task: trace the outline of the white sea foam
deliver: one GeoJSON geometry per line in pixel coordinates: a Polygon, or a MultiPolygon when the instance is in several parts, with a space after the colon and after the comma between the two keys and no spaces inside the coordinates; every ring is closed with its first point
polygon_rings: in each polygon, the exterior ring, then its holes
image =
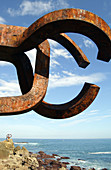
{"type": "Polygon", "coordinates": [[[26,144],[33,145],[38,145],[40,143],[28,143],[26,144]]]}
{"type": "Polygon", "coordinates": [[[14,144],[21,145],[38,145],[38,143],[29,143],[25,142],[27,143],[23,142],[14,142],[14,144]]]}
{"type": "Polygon", "coordinates": [[[111,152],[91,152],[88,154],[111,154],[111,152]]]}
{"type": "Polygon", "coordinates": [[[18,142],[14,142],[14,144],[18,144],[17,145],[19,144],[20,145],[26,145],[27,143],[18,142]]]}
{"type": "Polygon", "coordinates": [[[79,159],[78,162],[84,163],[88,162],[87,161],[79,159]]]}

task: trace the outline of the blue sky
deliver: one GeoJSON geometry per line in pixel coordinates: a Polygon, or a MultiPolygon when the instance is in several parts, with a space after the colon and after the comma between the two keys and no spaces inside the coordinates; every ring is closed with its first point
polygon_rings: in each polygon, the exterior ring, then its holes
{"type": "MultiPolygon", "coordinates": [[[[59,44],[54,41],[49,40],[51,48],[51,54],[50,73],[49,84],[46,96],[44,100],[51,103],[62,103],[66,102],[70,100],[78,94],[83,86],[84,82],[94,83],[100,87],[100,90],[98,95],[90,107],[83,112],[78,115],[74,117],[62,120],[55,120],[46,118],[41,116],[33,111],[21,115],[15,116],[6,116],[8,117],[0,116],[0,137],[4,138],[7,133],[11,133],[14,139],[15,138],[70,138],[74,139],[81,138],[111,138],[111,107],[110,103],[111,91],[111,61],[108,63],[98,60],[97,59],[97,54],[98,50],[96,44],[88,38],[82,35],[69,33],[68,34],[79,46],[83,51],[89,60],[91,64],[85,69],[80,68],[75,61],[71,55],[59,44]]],[[[14,25],[28,27],[35,21],[42,16],[46,14],[55,10],[66,8],[78,8],[87,10],[96,14],[106,21],[106,22],[111,28],[111,0],[95,0],[91,1],[87,0],[54,0],[56,1],[48,0],[16,0],[8,1],[4,0],[1,4],[0,9],[1,12],[0,17],[0,24],[14,25]]],[[[6,62],[0,61],[0,97],[6,96],[21,95],[18,83],[16,71],[15,67],[11,64],[6,62]]],[[[30,59],[34,70],[34,65],[36,53],[36,49],[32,49],[32,50],[26,53],[30,59]]]]}

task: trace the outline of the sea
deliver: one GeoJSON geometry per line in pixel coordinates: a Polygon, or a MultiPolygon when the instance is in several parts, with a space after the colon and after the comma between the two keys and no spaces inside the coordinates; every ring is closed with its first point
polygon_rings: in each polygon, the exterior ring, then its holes
{"type": "Polygon", "coordinates": [[[82,168],[86,168],[87,170],[91,168],[95,168],[96,170],[100,170],[104,168],[106,168],[109,170],[111,170],[111,139],[19,139],[15,138],[17,139],[13,139],[14,143],[15,146],[19,145],[20,147],[25,146],[30,152],[37,153],[40,151],[44,151],[47,154],[57,154],[60,156],[66,156],[71,158],[67,160],[62,160],[68,162],[69,162],[68,168],[69,170],[70,166],[79,166],[82,168]]]}

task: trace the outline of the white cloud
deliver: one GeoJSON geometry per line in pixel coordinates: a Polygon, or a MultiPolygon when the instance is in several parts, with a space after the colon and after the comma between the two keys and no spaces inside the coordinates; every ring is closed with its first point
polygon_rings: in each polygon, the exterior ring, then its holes
{"type": "MultiPolygon", "coordinates": [[[[57,60],[58,57],[64,57],[66,59],[71,59],[69,58],[73,59],[73,58],[66,49],[59,48],[58,50],[58,46],[59,44],[55,41],[47,39],[49,40],[51,53],[50,55],[51,59],[50,62],[50,66],[53,68],[57,66],[60,66],[60,64],[57,60]]],[[[35,66],[35,62],[37,50],[35,48],[31,50],[24,53],[29,57],[29,58],[31,62],[33,69],[34,71],[35,66]]]]}
{"type": "Polygon", "coordinates": [[[51,48],[57,47],[58,45],[58,43],[56,41],[49,39],[48,40],[51,48]]]}
{"type": "Polygon", "coordinates": [[[111,114],[107,115],[105,115],[104,114],[103,119],[106,118],[111,118],[111,114]]]}
{"type": "Polygon", "coordinates": [[[92,47],[93,49],[94,45],[93,41],[89,40],[84,38],[83,41],[83,42],[85,46],[86,47],[91,48],[92,47]]]}
{"type": "Polygon", "coordinates": [[[67,50],[63,48],[57,48],[59,47],[59,43],[58,43],[55,41],[48,39],[48,40],[50,44],[51,55],[49,56],[51,56],[51,60],[50,65],[52,68],[56,67],[57,65],[60,66],[60,64],[57,60],[58,57],[62,57],[66,59],[73,59],[73,58],[67,50]]]}
{"type": "Polygon", "coordinates": [[[21,95],[20,92],[19,84],[18,84],[14,81],[7,81],[0,79],[0,97],[9,96],[14,96],[21,95]]]}
{"type": "Polygon", "coordinates": [[[92,120],[89,121],[101,121],[108,118],[108,119],[111,118],[111,115],[110,114],[104,115],[103,116],[99,114],[98,116],[93,117],[93,120],[91,117],[92,120]]]}
{"type": "Polygon", "coordinates": [[[6,22],[6,20],[2,17],[0,15],[0,24],[5,24],[6,22]]]}
{"type": "Polygon", "coordinates": [[[64,75],[60,76],[61,75],[55,75],[57,74],[50,75],[49,80],[49,88],[62,87],[66,87],[76,85],[80,85],[84,83],[85,82],[94,83],[102,81],[107,77],[102,73],[100,73],[90,74],[86,76],[84,75],[79,75],[75,74],[65,71],[63,71],[64,75]]]}
{"type": "Polygon", "coordinates": [[[69,7],[69,5],[66,0],[57,0],[55,3],[57,6],[58,7],[62,6],[60,7],[65,8],[69,7]]]}
{"type": "Polygon", "coordinates": [[[28,1],[23,1],[20,5],[18,10],[13,9],[9,8],[8,7],[8,12],[11,16],[20,15],[18,16],[22,15],[20,16],[29,15],[38,15],[44,12],[45,12],[49,11],[52,7],[51,5],[51,1],[44,3],[46,2],[38,1],[33,1],[33,2],[26,0],[28,1]]]}
{"type": "Polygon", "coordinates": [[[81,124],[83,122],[87,122],[89,120],[86,118],[82,118],[80,119],[75,119],[72,121],[61,124],[60,126],[64,127],[73,126],[71,125],[81,124]]]}
{"type": "Polygon", "coordinates": [[[53,0],[45,1],[40,1],[42,0],[36,1],[38,0],[34,1],[24,0],[20,5],[18,9],[16,10],[17,9],[8,8],[8,13],[12,16],[16,16],[16,15],[20,16],[29,15],[39,15],[43,13],[48,12],[55,9],[55,8],[57,9],[61,7],[63,8],[67,8],[69,6],[67,2],[65,0],[61,0],[51,1],[53,0]]]}
{"type": "Polygon", "coordinates": [[[91,110],[90,112],[85,115],[90,116],[94,116],[100,114],[99,111],[100,110],[91,110]]]}
{"type": "Polygon", "coordinates": [[[99,111],[100,110],[92,110],[89,112],[94,113],[95,113],[99,111]]]}
{"type": "MultiPolygon", "coordinates": [[[[86,114],[85,112],[81,112],[83,113],[78,115],[79,116],[69,118],[69,119],[64,120],[59,123],[61,123],[60,126],[65,127],[72,126],[73,125],[80,124],[85,122],[90,123],[91,122],[100,121],[104,119],[111,118],[111,114],[103,115],[99,114],[99,116],[94,116],[93,118],[91,114],[86,114]]],[[[54,123],[56,123],[55,121],[54,123]]]]}
{"type": "Polygon", "coordinates": [[[69,76],[73,76],[76,75],[72,73],[67,71],[62,71],[65,75],[69,76]]]}
{"type": "Polygon", "coordinates": [[[52,57],[56,57],[61,56],[67,59],[72,58],[72,57],[66,49],[55,49],[57,48],[53,49],[53,50],[51,54],[52,57]]]}
{"type": "Polygon", "coordinates": [[[35,67],[35,63],[37,51],[35,48],[31,50],[24,53],[29,57],[32,67],[34,72],[35,67]]]}
{"type": "Polygon", "coordinates": [[[55,67],[58,65],[59,66],[61,64],[54,59],[51,59],[50,64],[50,66],[54,68],[55,67]]]}

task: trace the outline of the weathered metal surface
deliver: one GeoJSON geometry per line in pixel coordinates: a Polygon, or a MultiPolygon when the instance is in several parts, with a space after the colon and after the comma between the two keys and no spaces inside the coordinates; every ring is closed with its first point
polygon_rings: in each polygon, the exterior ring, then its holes
{"type": "Polygon", "coordinates": [[[41,115],[49,118],[58,119],[62,119],[71,117],[76,115],[82,112],[83,111],[93,102],[99,91],[99,87],[98,86],[93,84],[85,83],[83,88],[77,97],[75,98],[69,102],[64,104],[57,105],[51,104],[45,102],[41,102],[43,103],[41,104],[35,109],[34,110],[41,115]]]}
{"type": "MultiPolygon", "coordinates": [[[[26,94],[20,96],[6,97],[1,97],[0,100],[0,115],[10,115],[22,113],[26,112],[30,110],[34,107],[38,105],[43,99],[45,95],[48,83],[48,77],[49,73],[48,73],[50,54],[50,49],[48,41],[46,40],[38,46],[38,50],[39,49],[37,54],[36,61],[35,69],[34,80],[33,77],[31,78],[31,83],[33,83],[29,86],[28,84],[30,83],[26,83],[27,82],[23,80],[23,77],[28,78],[24,76],[23,71],[28,73],[30,75],[28,71],[33,72],[28,69],[30,69],[31,66],[31,64],[29,68],[27,64],[30,61],[26,58],[25,60],[27,60],[27,63],[23,64],[23,62],[22,58],[25,58],[25,54],[24,53],[15,55],[16,56],[11,56],[11,60],[13,60],[13,62],[12,62],[16,67],[18,72],[19,78],[19,82],[21,82],[21,81],[26,84],[25,89],[26,94]],[[46,50],[43,49],[45,48],[46,50]],[[32,82],[32,78],[33,80],[32,82]],[[22,67],[23,66],[25,67],[22,67]]],[[[28,82],[28,80],[26,81],[28,82]]]]}
{"type": "Polygon", "coordinates": [[[92,39],[96,44],[98,48],[98,54],[97,59],[103,60],[108,62],[111,57],[111,31],[109,26],[99,17],[91,12],[79,9],[64,9],[62,10],[55,11],[44,16],[38,20],[29,27],[28,28],[1,24],[0,27],[0,60],[8,61],[14,64],[17,70],[18,77],[21,90],[24,95],[12,97],[0,97],[0,115],[10,115],[22,113],[26,112],[33,109],[38,113],[46,117],[57,119],[63,118],[67,118],[75,115],[81,112],[87,108],[93,101],[97,95],[99,90],[99,87],[93,84],[86,83],[78,96],[72,100],[67,103],[59,105],[54,105],[44,102],[43,99],[46,93],[48,82],[49,70],[50,48],[48,43],[47,38],[53,39],[65,47],[73,56],[80,67],[86,68],[90,62],[78,46],[64,33],[69,32],[79,33],[84,35],[92,39]],[[36,67],[34,77],[33,74],[32,67],[28,58],[24,53],[24,52],[33,48],[37,48],[36,67]]]}
{"type": "MultiPolygon", "coordinates": [[[[38,106],[34,108],[34,112],[35,111],[41,115],[50,118],[57,119],[61,119],[70,117],[80,113],[81,112],[87,108],[93,101],[97,95],[99,90],[99,87],[95,85],[87,83],[85,83],[85,84],[79,95],[75,98],[69,102],[64,104],[58,105],[54,105],[47,103],[43,101],[38,106]]],[[[76,54],[76,53],[73,53],[72,49],[70,50],[69,46],[70,44],[72,48],[73,47],[75,52],[77,51],[77,53],[76,57],[77,57],[79,52],[80,56],[81,60],[78,59],[78,64],[82,67],[84,68],[84,66],[86,67],[89,63],[86,57],[82,51],[79,48],[69,37],[64,34],[62,34],[63,38],[64,38],[64,42],[63,44],[61,40],[61,44],[67,46],[67,50],[68,48],[70,53],[71,52],[73,55],[76,54]],[[78,51],[76,50],[78,49],[78,51]],[[68,43],[65,43],[66,42],[68,43]]],[[[23,83],[21,82],[20,84],[22,88],[22,93],[24,93],[25,89],[25,87],[23,83]]],[[[60,40],[61,36],[57,35],[55,39],[56,39],[56,41],[60,43],[60,40]]],[[[27,75],[29,81],[32,77],[30,73],[30,77],[28,73],[28,72],[25,72],[25,75],[27,75]]],[[[26,80],[25,76],[24,78],[23,77],[24,81],[26,80]]],[[[75,59],[75,56],[74,57],[75,59]]]]}
{"type": "Polygon", "coordinates": [[[76,61],[79,66],[83,68],[86,68],[90,63],[86,56],[85,55],[76,43],[69,37],[65,34],[63,33],[59,33],[61,34],[55,34],[57,35],[53,36],[53,40],[57,41],[59,43],[63,46],[69,51],[76,61]]]}
{"type": "Polygon", "coordinates": [[[96,15],[88,11],[80,9],[62,9],[64,10],[60,10],[52,12],[46,15],[39,19],[35,22],[27,29],[21,34],[19,39],[18,44],[20,47],[21,48],[27,50],[34,47],[36,43],[41,43],[44,39],[51,38],[53,39],[53,35],[57,34],[58,33],[73,32],[82,34],[92,39],[97,45],[99,50],[98,55],[98,59],[100,59],[104,61],[109,61],[111,57],[111,32],[110,28],[105,22],[105,21],[96,15]],[[31,45],[29,45],[30,43],[31,41],[31,45]]]}

